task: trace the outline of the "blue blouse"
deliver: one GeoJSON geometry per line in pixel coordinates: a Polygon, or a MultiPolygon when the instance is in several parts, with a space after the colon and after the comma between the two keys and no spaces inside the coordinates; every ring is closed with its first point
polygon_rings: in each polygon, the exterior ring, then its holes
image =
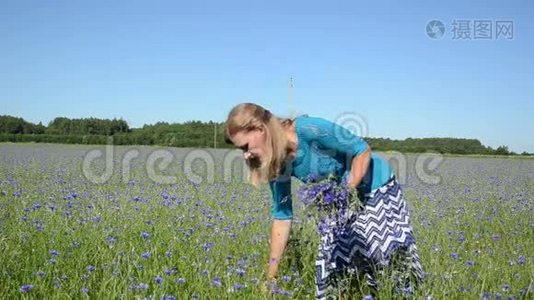
{"type": "MultiPolygon", "coordinates": [[[[337,176],[346,184],[349,175],[353,157],[362,153],[368,148],[368,144],[361,138],[353,134],[342,126],[322,118],[302,115],[295,118],[295,129],[298,142],[298,148],[295,156],[290,165],[284,168],[281,175],[269,182],[273,198],[271,212],[273,218],[281,220],[293,219],[291,188],[291,175],[303,181],[312,173],[320,179],[332,174],[337,176]]],[[[369,168],[358,188],[365,193],[380,187],[389,181],[393,174],[392,170],[388,162],[376,154],[372,152],[369,168]]]]}

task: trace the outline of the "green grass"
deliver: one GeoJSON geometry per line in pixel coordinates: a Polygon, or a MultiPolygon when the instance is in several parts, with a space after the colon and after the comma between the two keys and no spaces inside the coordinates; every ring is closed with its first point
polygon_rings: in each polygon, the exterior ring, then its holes
{"type": "MultiPolygon", "coordinates": [[[[177,170],[179,181],[173,185],[159,185],[148,179],[143,164],[136,165],[132,171],[133,184],[124,183],[116,173],[106,184],[96,185],[89,182],[80,174],[81,156],[57,154],[50,150],[40,153],[38,146],[16,146],[35,148],[27,154],[5,151],[0,166],[0,284],[0,299],[34,298],[59,299],[83,298],[100,299],[143,299],[149,297],[160,300],[165,294],[181,299],[189,299],[197,296],[201,299],[229,299],[288,298],[282,295],[270,295],[262,288],[268,259],[268,235],[270,228],[270,194],[266,187],[257,190],[242,182],[193,185],[177,170]],[[34,285],[30,291],[22,292],[18,289],[25,285],[34,285]],[[212,286],[214,277],[220,277],[221,286],[212,286]],[[144,258],[143,253],[150,253],[150,257],[144,258]],[[163,278],[158,284],[156,276],[163,278]]],[[[413,184],[406,187],[406,194],[418,247],[427,279],[412,295],[416,300],[430,296],[434,299],[478,299],[485,293],[518,299],[532,297],[534,269],[532,262],[534,243],[532,164],[487,160],[472,162],[479,170],[475,175],[461,173],[466,163],[449,158],[441,165],[443,181],[438,185],[429,186],[413,184]]],[[[287,254],[281,264],[279,286],[297,299],[314,299],[314,261],[317,238],[313,222],[304,218],[305,214],[295,196],[294,201],[297,213],[287,254]]],[[[379,295],[380,299],[400,298],[401,294],[395,291],[386,274],[378,279],[382,287],[379,295]]],[[[369,292],[368,288],[356,284],[351,292],[359,300],[369,292]]]]}

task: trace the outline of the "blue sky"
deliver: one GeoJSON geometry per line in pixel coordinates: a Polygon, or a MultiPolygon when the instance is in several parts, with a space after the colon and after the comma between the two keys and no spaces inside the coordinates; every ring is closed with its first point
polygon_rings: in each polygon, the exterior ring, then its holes
{"type": "Polygon", "coordinates": [[[190,120],[223,121],[232,105],[242,102],[257,102],[281,117],[304,113],[335,120],[354,112],[364,117],[368,128],[367,136],[400,139],[411,137],[449,137],[476,138],[488,146],[508,145],[510,150],[534,152],[533,124],[534,96],[534,4],[530,1],[449,1],[438,3],[427,1],[380,1],[376,3],[349,1],[272,1],[268,3],[247,1],[105,1],[2,1],[0,5],[0,114],[18,115],[29,121],[47,123],[57,116],[70,117],[124,118],[133,128],[159,121],[180,122],[190,120]],[[454,39],[453,20],[481,20],[488,20],[492,25],[492,39],[454,39]],[[446,33],[439,39],[431,39],[425,32],[427,23],[433,19],[443,21],[446,33]],[[496,21],[513,21],[513,40],[495,36],[496,21]],[[287,100],[289,77],[295,78],[291,101],[287,100]]]}

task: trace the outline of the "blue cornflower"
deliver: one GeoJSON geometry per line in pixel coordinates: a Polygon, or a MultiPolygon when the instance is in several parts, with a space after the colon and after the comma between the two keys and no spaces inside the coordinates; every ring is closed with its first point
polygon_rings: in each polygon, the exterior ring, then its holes
{"type": "Polygon", "coordinates": [[[19,290],[19,291],[23,292],[27,292],[33,289],[34,286],[32,285],[24,285],[20,287],[19,290]]]}
{"type": "Polygon", "coordinates": [[[186,282],[186,280],[184,278],[180,277],[181,278],[177,278],[176,281],[177,284],[182,284],[186,282]]]}
{"type": "Polygon", "coordinates": [[[178,270],[174,267],[170,269],[165,269],[164,273],[169,276],[175,273],[178,270]]]}
{"type": "Polygon", "coordinates": [[[329,228],[328,221],[323,219],[319,221],[318,226],[318,230],[321,235],[326,235],[330,230],[330,226],[329,228]]]}
{"type": "Polygon", "coordinates": [[[333,203],[335,198],[333,194],[331,193],[326,193],[324,196],[324,203],[328,205],[333,203]]]}
{"type": "Polygon", "coordinates": [[[85,287],[83,287],[82,286],[81,291],[83,294],[87,294],[89,292],[89,288],[85,287]]]}
{"type": "Polygon", "coordinates": [[[50,250],[49,253],[51,256],[58,256],[59,254],[60,253],[56,250],[50,250]]]}
{"type": "Polygon", "coordinates": [[[202,246],[203,249],[207,251],[208,251],[213,247],[214,243],[212,242],[206,242],[208,243],[204,243],[202,246]]]}
{"type": "Polygon", "coordinates": [[[164,281],[162,277],[158,275],[158,277],[157,275],[154,279],[155,283],[159,285],[163,283],[163,281],[164,281]]]}
{"type": "Polygon", "coordinates": [[[171,295],[165,295],[160,299],[163,300],[176,300],[176,297],[171,295]]]}
{"type": "Polygon", "coordinates": [[[148,259],[151,257],[151,253],[149,252],[144,252],[142,255],[143,258],[148,259]]]}
{"type": "Polygon", "coordinates": [[[46,274],[45,272],[41,271],[37,271],[36,273],[35,271],[35,275],[38,277],[43,278],[46,274]]]}
{"type": "Polygon", "coordinates": [[[246,286],[242,284],[238,283],[236,283],[228,290],[231,292],[238,291],[244,289],[246,286]]]}
{"type": "Polygon", "coordinates": [[[109,246],[113,246],[116,242],[116,238],[112,236],[108,236],[107,238],[106,236],[106,242],[108,245],[109,246]]]}
{"type": "Polygon", "coordinates": [[[373,296],[371,295],[367,295],[363,297],[362,300],[374,300],[373,296]]]}
{"type": "Polygon", "coordinates": [[[94,266],[90,265],[86,267],[87,272],[94,272],[96,269],[94,266]]]}
{"type": "Polygon", "coordinates": [[[141,237],[144,239],[148,239],[150,236],[151,235],[147,232],[143,231],[141,234],[141,237]]]}
{"type": "Polygon", "coordinates": [[[221,277],[214,277],[212,280],[212,286],[215,287],[221,287],[222,285],[222,281],[221,277]]]}

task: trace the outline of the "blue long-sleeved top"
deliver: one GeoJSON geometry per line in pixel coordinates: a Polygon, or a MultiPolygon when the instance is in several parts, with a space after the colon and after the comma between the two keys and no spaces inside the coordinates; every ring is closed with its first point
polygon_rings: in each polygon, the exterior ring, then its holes
{"type": "MultiPolygon", "coordinates": [[[[295,128],[298,144],[296,155],[291,164],[290,169],[285,169],[284,174],[269,182],[272,195],[272,207],[271,212],[274,219],[286,220],[293,218],[291,190],[291,175],[303,181],[312,173],[322,179],[330,174],[338,175],[342,182],[346,182],[350,172],[352,158],[364,152],[368,148],[368,144],[361,138],[353,134],[342,126],[322,118],[302,115],[295,118],[295,128]]],[[[365,192],[378,188],[387,183],[393,174],[392,170],[388,162],[376,154],[372,153],[368,170],[358,188],[365,192]]]]}

